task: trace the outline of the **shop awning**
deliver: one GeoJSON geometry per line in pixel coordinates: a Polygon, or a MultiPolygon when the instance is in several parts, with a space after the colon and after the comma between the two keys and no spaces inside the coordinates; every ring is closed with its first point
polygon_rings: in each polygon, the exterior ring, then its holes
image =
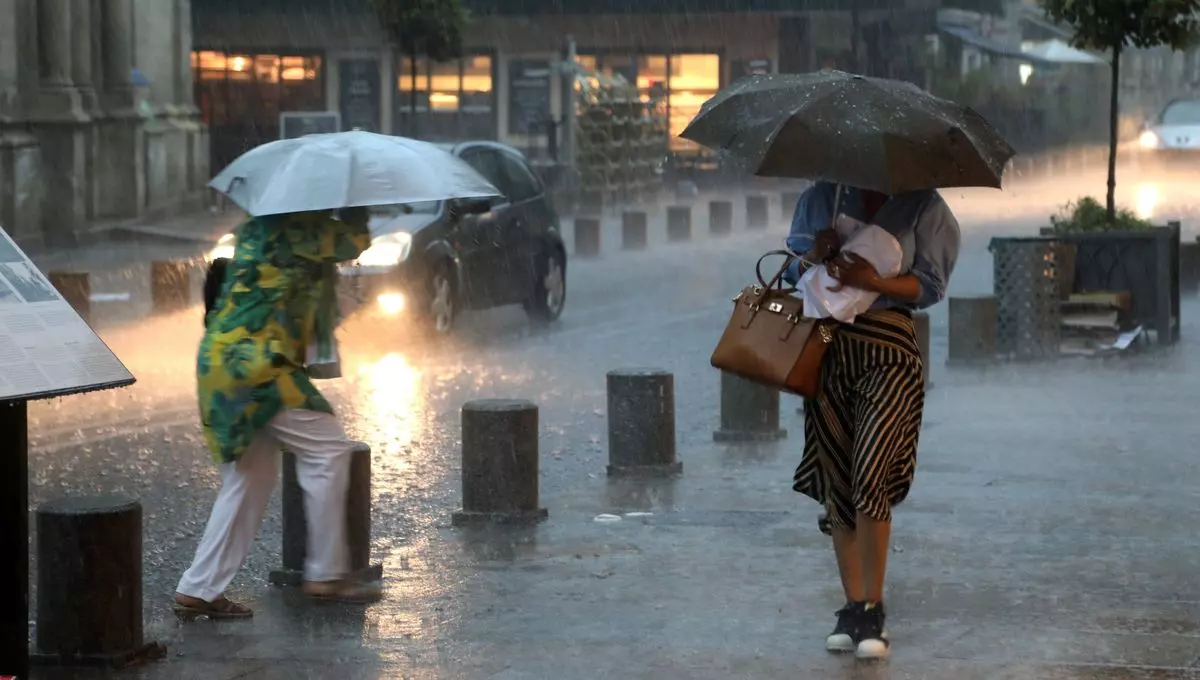
{"type": "Polygon", "coordinates": [[[1051,64],[1058,63],[1037,55],[1028,53],[982,35],[970,27],[959,24],[943,23],[939,22],[939,31],[960,40],[964,43],[995,56],[1010,58],[1037,64],[1051,64]]]}

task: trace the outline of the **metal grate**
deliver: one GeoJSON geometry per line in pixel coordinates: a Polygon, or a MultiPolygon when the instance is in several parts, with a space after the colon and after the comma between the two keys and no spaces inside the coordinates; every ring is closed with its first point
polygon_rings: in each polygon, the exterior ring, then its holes
{"type": "Polygon", "coordinates": [[[1001,355],[1021,359],[1042,358],[1059,354],[1061,337],[1060,285],[1058,279],[1058,267],[1059,241],[1047,238],[996,238],[991,241],[990,249],[994,259],[994,292],[997,302],[997,350],[1001,355]]]}

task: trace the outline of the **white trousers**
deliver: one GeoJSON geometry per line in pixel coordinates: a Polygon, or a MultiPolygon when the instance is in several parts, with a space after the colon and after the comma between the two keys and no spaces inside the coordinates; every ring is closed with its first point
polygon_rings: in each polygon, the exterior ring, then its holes
{"type": "Polygon", "coordinates": [[[304,578],[310,581],[332,581],[344,577],[349,566],[346,532],[346,500],[353,443],[347,438],[339,421],[331,414],[307,410],[293,409],[281,411],[255,437],[252,443],[237,462],[220,465],[222,485],[192,564],[182,577],[177,588],[179,594],[211,602],[221,596],[246,558],[259,529],[279,473],[280,447],[284,447],[295,455],[298,482],[303,492],[308,533],[304,578]]]}

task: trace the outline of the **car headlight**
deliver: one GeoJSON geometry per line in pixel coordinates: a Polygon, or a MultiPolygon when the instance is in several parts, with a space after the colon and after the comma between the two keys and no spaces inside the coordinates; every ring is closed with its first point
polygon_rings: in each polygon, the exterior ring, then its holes
{"type": "Polygon", "coordinates": [[[390,267],[406,260],[411,252],[412,242],[411,234],[404,232],[398,232],[374,239],[371,246],[358,257],[358,265],[366,267],[390,267]]]}
{"type": "Polygon", "coordinates": [[[1146,149],[1157,149],[1160,145],[1160,140],[1157,134],[1151,130],[1145,130],[1140,134],[1138,141],[1141,148],[1146,149]]]}
{"type": "Polygon", "coordinates": [[[234,233],[228,233],[221,237],[215,247],[209,251],[207,258],[210,262],[217,259],[222,258],[232,259],[235,253],[236,239],[234,233]]]}

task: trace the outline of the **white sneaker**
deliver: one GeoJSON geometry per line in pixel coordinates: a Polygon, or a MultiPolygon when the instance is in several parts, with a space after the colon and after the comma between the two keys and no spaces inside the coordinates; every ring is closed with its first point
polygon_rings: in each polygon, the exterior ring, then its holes
{"type": "Polygon", "coordinates": [[[861,607],[860,603],[850,603],[836,612],[838,622],[833,631],[826,639],[826,649],[831,652],[847,653],[856,651],[857,644],[856,637],[857,622],[861,607]]]}
{"type": "Polygon", "coordinates": [[[859,659],[870,660],[887,658],[890,653],[890,643],[885,626],[886,614],[882,603],[865,603],[860,605],[861,609],[857,612],[858,630],[858,640],[855,650],[855,656],[859,659]]]}

